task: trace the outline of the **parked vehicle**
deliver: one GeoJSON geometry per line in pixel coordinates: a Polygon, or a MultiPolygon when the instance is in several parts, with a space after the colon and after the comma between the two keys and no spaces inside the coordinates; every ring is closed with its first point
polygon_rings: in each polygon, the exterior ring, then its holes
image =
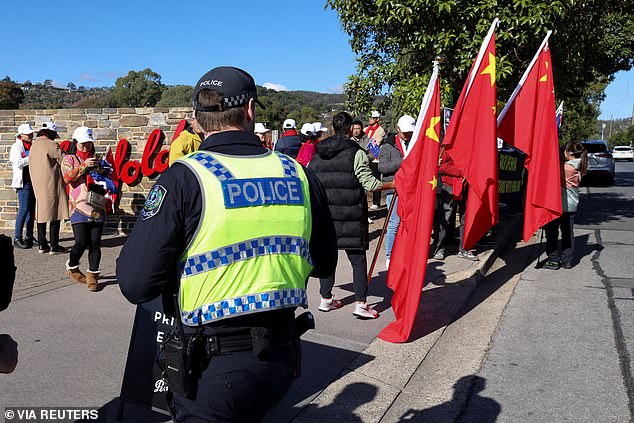
{"type": "Polygon", "coordinates": [[[615,161],[613,156],[610,152],[606,141],[602,140],[589,140],[587,141],[581,141],[588,154],[588,167],[586,177],[599,180],[611,186],[614,182],[615,168],[615,161]]]}
{"type": "Polygon", "coordinates": [[[620,160],[626,160],[631,162],[634,161],[634,151],[633,147],[629,146],[614,146],[612,153],[615,161],[620,160]]]}

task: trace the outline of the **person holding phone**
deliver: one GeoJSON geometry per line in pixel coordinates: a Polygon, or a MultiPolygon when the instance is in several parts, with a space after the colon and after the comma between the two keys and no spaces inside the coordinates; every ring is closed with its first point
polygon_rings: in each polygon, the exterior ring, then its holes
{"type": "Polygon", "coordinates": [[[70,185],[69,199],[70,221],[72,225],[75,242],[70,252],[70,257],[66,264],[67,271],[71,279],[79,283],[86,283],[89,290],[94,292],[98,290],[98,281],[101,252],[100,248],[105,218],[105,190],[100,186],[96,184],[89,173],[99,167],[100,161],[95,152],[91,128],[82,126],[75,129],[70,151],[64,158],[62,169],[64,182],[70,185]],[[79,269],[80,259],[87,248],[89,265],[86,275],[79,269]]]}

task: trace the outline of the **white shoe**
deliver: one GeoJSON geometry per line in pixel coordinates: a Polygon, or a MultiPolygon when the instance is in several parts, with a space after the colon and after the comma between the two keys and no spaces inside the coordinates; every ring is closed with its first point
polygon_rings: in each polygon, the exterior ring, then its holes
{"type": "Polygon", "coordinates": [[[327,312],[338,309],[342,307],[342,305],[341,301],[334,298],[334,295],[332,299],[327,299],[321,298],[320,303],[318,310],[325,312],[327,312]]]}
{"type": "Polygon", "coordinates": [[[368,218],[368,224],[372,224],[373,222],[374,221],[370,218],[368,218]]]}
{"type": "Polygon", "coordinates": [[[371,210],[378,210],[379,208],[379,206],[375,204],[372,205],[368,208],[371,210]]]}
{"type": "Polygon", "coordinates": [[[354,316],[364,319],[375,319],[379,317],[379,313],[373,309],[366,303],[355,303],[355,309],[353,313],[354,316]]]}
{"type": "Polygon", "coordinates": [[[388,259],[386,259],[385,265],[386,269],[389,269],[390,261],[389,257],[388,259]]]}

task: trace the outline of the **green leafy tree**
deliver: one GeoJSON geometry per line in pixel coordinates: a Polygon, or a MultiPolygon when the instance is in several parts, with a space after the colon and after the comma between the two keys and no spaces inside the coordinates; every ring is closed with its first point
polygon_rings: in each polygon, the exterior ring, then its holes
{"type": "Polygon", "coordinates": [[[20,86],[14,82],[9,79],[7,82],[8,77],[1,81],[0,82],[0,109],[17,109],[24,98],[24,93],[20,86]]]}
{"type": "Polygon", "coordinates": [[[191,106],[192,102],[193,87],[186,85],[177,85],[179,86],[174,86],[167,89],[162,93],[160,100],[156,105],[160,107],[184,107],[191,106]]]}
{"type": "Polygon", "coordinates": [[[454,105],[480,45],[494,17],[499,14],[501,22],[496,34],[498,97],[506,102],[535,53],[548,29],[552,29],[551,50],[557,99],[566,101],[566,112],[576,111],[564,116],[564,137],[586,135],[585,128],[591,127],[598,110],[596,83],[606,86],[617,71],[630,69],[634,63],[634,10],[631,6],[631,0],[599,1],[590,2],[569,0],[558,0],[547,2],[531,0],[482,0],[475,2],[468,0],[327,0],[327,6],[338,12],[343,29],[350,37],[350,44],[357,57],[357,73],[351,76],[345,86],[350,109],[363,116],[369,111],[376,95],[388,93],[379,109],[391,108],[395,117],[403,113],[416,114],[430,75],[432,62],[437,55],[442,56],[441,74],[443,103],[448,106],[454,105]],[[586,107],[596,109],[590,114],[586,107]]]}
{"type": "Polygon", "coordinates": [[[612,150],[614,146],[624,145],[627,146],[634,146],[634,125],[630,125],[626,130],[615,133],[608,141],[609,147],[612,150]]]}
{"type": "Polygon", "coordinates": [[[131,70],[126,76],[118,78],[115,83],[115,87],[113,91],[113,99],[117,107],[153,107],[160,99],[165,86],[161,83],[161,76],[153,71],[149,68],[138,72],[131,70]]]}

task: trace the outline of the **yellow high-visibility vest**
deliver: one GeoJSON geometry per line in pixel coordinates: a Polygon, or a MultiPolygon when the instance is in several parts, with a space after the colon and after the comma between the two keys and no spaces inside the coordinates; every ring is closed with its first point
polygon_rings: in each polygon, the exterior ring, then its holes
{"type": "Polygon", "coordinates": [[[300,165],[288,156],[271,152],[255,156],[231,156],[199,150],[180,159],[197,176],[202,194],[202,212],[198,228],[179,264],[180,281],[179,302],[183,324],[195,326],[245,314],[299,306],[307,308],[306,281],[313,267],[309,251],[309,243],[312,226],[309,188],[306,176],[300,165]]]}

